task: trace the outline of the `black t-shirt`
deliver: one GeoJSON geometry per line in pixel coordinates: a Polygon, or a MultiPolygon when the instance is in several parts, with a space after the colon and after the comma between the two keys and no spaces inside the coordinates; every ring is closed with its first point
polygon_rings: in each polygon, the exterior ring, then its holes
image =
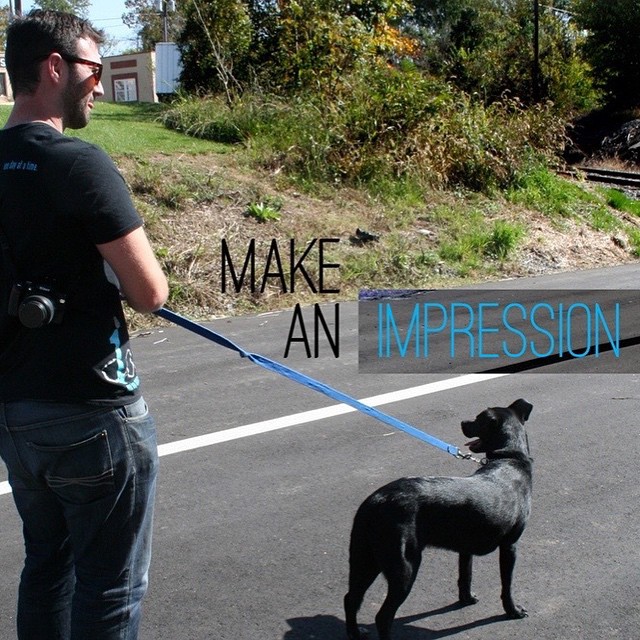
{"type": "Polygon", "coordinates": [[[117,283],[95,245],[115,240],[142,225],[124,180],[109,157],[96,146],[62,134],[47,124],[31,123],[0,131],[0,225],[10,249],[17,280],[54,288],[66,300],[61,322],[34,329],[25,328],[14,318],[7,319],[7,308],[0,309],[3,331],[0,337],[0,401],[20,399],[108,404],[128,404],[139,396],[139,382],[132,356],[117,283]]]}

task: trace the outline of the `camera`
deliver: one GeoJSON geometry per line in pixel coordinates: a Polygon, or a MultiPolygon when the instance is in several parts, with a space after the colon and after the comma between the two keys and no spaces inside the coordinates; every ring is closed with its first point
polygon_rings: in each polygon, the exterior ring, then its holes
{"type": "Polygon", "coordinates": [[[9,299],[8,314],[19,319],[22,325],[30,329],[40,328],[52,324],[58,324],[62,322],[66,301],[66,297],[58,292],[52,287],[48,285],[35,284],[30,281],[13,285],[9,299]]]}

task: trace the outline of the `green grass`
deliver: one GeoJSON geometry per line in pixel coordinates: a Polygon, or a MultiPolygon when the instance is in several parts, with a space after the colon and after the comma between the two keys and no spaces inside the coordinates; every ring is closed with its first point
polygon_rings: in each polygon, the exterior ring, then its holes
{"type": "Polygon", "coordinates": [[[484,250],[485,255],[496,258],[502,261],[507,260],[518,246],[519,242],[525,235],[525,231],[523,225],[508,222],[503,220],[496,220],[491,227],[484,250]]]}
{"type": "Polygon", "coordinates": [[[609,233],[616,232],[622,225],[619,219],[609,211],[606,207],[601,205],[595,208],[591,213],[590,225],[596,230],[609,233]]]}
{"type": "Polygon", "coordinates": [[[640,217],[640,201],[631,199],[621,191],[617,189],[604,189],[604,194],[608,205],[616,210],[632,214],[632,215],[640,217]]]}
{"type": "MultiPolygon", "coordinates": [[[[608,206],[618,211],[629,214],[635,217],[640,217],[640,202],[629,197],[618,189],[611,188],[601,190],[608,206]]],[[[635,257],[640,257],[640,230],[633,226],[628,225],[625,229],[631,252],[635,257]]]]}
{"type": "Polygon", "coordinates": [[[506,196],[508,201],[539,211],[552,218],[572,218],[582,209],[586,203],[594,203],[594,198],[579,186],[557,176],[550,170],[544,167],[538,167],[520,177],[516,185],[507,191],[506,196]]]}
{"type": "Polygon", "coordinates": [[[632,254],[637,257],[640,257],[640,230],[633,228],[627,228],[626,232],[631,248],[632,254]]]}
{"type": "MultiPolygon", "coordinates": [[[[97,102],[93,111],[89,125],[83,130],[66,130],[68,134],[96,144],[113,156],[125,155],[146,157],[157,154],[171,155],[181,153],[193,155],[212,152],[221,153],[229,149],[227,145],[185,136],[178,132],[167,129],[159,118],[165,110],[164,105],[141,103],[116,103],[97,102]]],[[[0,126],[4,125],[11,109],[10,105],[0,105],[0,126]]]]}

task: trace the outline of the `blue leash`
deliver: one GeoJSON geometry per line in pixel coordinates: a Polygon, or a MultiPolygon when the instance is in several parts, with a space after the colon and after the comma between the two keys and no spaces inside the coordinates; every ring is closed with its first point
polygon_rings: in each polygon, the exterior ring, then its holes
{"type": "Polygon", "coordinates": [[[219,345],[237,352],[243,357],[266,369],[273,371],[279,374],[349,406],[412,436],[422,441],[438,448],[460,459],[471,459],[470,455],[462,454],[459,449],[406,423],[361,402],[344,393],[264,356],[246,351],[225,337],[195,322],[165,308],[154,313],[160,317],[188,330],[219,345]]]}

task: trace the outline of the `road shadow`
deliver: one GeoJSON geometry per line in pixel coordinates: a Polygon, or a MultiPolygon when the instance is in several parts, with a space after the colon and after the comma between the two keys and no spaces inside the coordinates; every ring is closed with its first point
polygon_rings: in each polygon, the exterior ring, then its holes
{"type": "MultiPolygon", "coordinates": [[[[435,630],[410,626],[413,622],[434,616],[445,614],[460,609],[460,605],[456,603],[416,615],[396,618],[394,625],[394,640],[436,640],[442,638],[448,638],[467,631],[508,620],[506,615],[495,615],[445,629],[435,630]]],[[[290,630],[283,635],[283,640],[342,640],[346,638],[345,624],[343,620],[331,615],[318,615],[311,617],[292,618],[287,620],[290,630]]],[[[363,638],[378,639],[374,624],[362,625],[363,638]]]]}

